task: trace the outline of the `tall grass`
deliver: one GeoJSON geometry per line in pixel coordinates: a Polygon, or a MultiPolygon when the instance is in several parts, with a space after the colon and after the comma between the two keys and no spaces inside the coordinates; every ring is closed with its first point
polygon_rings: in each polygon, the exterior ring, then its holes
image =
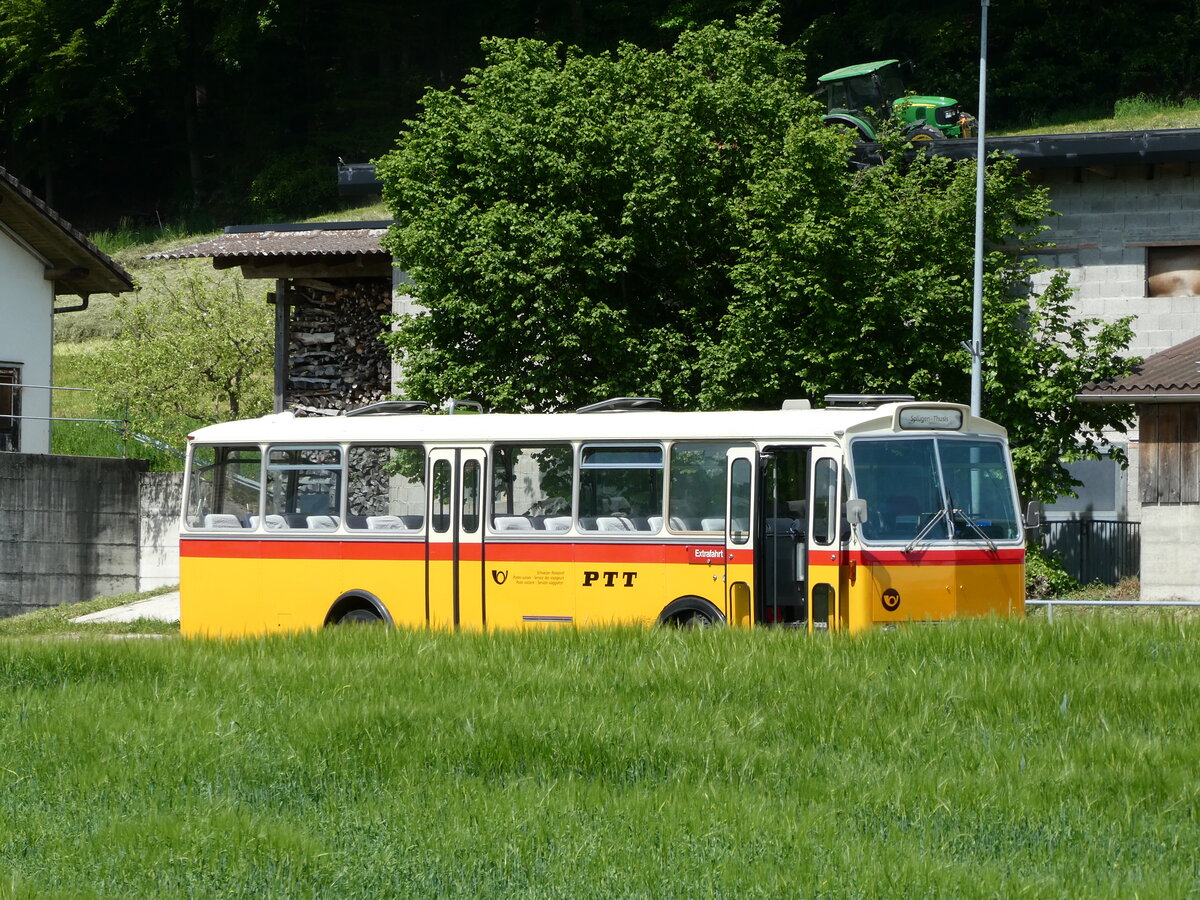
{"type": "Polygon", "coordinates": [[[0,883],[17,896],[895,897],[899,896],[1176,897],[1200,889],[1200,799],[1199,641],[1193,624],[1160,619],[1133,625],[1080,620],[1054,625],[984,622],[829,640],[789,633],[614,631],[465,635],[359,629],[260,641],[8,641],[1,643],[0,883]]]}

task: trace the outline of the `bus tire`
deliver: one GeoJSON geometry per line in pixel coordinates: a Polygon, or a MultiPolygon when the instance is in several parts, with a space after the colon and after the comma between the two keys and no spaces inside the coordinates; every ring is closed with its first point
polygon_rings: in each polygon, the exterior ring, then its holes
{"type": "Polygon", "coordinates": [[[681,628],[700,628],[725,625],[725,617],[715,605],[703,598],[691,596],[677,599],[664,608],[658,619],[658,625],[681,628]]]}
{"type": "Polygon", "coordinates": [[[325,619],[325,626],[338,625],[392,624],[391,616],[378,598],[368,594],[346,594],[339,598],[331,608],[325,619]]]}

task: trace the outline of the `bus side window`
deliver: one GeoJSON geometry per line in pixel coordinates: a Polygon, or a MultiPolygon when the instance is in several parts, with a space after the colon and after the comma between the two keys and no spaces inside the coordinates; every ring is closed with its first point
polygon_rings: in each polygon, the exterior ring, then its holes
{"type": "Polygon", "coordinates": [[[265,514],[282,516],[290,529],[337,530],[340,514],[341,480],[341,451],[339,447],[315,446],[311,447],[272,447],[269,454],[267,468],[265,514]]]}
{"type": "Polygon", "coordinates": [[[663,452],[660,446],[592,446],[582,448],[580,461],[579,524],[582,530],[626,532],[657,530],[661,528],[663,513],[663,452]]]}
{"type": "Polygon", "coordinates": [[[671,446],[668,500],[668,525],[672,531],[701,531],[723,533],[725,528],[727,451],[736,445],[729,443],[701,442],[676,442],[671,446]]]}
{"type": "Polygon", "coordinates": [[[836,501],[838,478],[838,466],[834,460],[827,458],[819,458],[816,463],[814,473],[813,504],[813,539],[820,544],[830,544],[836,534],[836,524],[838,511],[836,501]]]}
{"type": "Polygon", "coordinates": [[[573,476],[573,451],[570,444],[532,445],[496,444],[493,450],[491,528],[495,532],[560,532],[569,530],[572,516],[573,476]]]}
{"type": "Polygon", "coordinates": [[[423,529],[425,509],[425,451],[420,445],[354,445],[349,448],[347,456],[347,525],[348,529],[395,532],[414,532],[423,529]]]}

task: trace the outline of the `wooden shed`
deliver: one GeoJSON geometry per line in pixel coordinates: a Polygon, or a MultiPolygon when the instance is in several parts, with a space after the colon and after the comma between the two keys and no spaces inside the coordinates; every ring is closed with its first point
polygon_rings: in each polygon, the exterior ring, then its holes
{"type": "Polygon", "coordinates": [[[218,238],[152,255],[151,259],[211,258],[215,269],[239,268],[246,279],[274,278],[276,284],[268,299],[276,309],[275,374],[275,409],[307,414],[328,414],[383,399],[392,392],[395,378],[394,366],[380,335],[386,331],[385,316],[410,313],[420,309],[402,288],[408,279],[394,268],[391,254],[380,244],[390,221],[228,227],[218,238]]]}
{"type": "Polygon", "coordinates": [[[1200,337],[1195,337],[1147,358],[1130,376],[1119,381],[1085,386],[1079,397],[1084,401],[1132,403],[1137,407],[1139,423],[1137,488],[1142,508],[1141,547],[1141,574],[1142,598],[1154,600],[1177,598],[1200,600],[1200,552],[1196,552],[1200,528],[1200,337]]]}

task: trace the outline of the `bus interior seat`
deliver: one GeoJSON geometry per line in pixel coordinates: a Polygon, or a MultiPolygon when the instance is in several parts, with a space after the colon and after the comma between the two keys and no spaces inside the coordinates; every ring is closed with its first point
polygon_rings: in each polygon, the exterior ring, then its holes
{"type": "Polygon", "coordinates": [[[328,515],[309,515],[306,520],[307,528],[316,531],[333,531],[337,529],[338,525],[336,517],[328,515]]]}
{"type": "Polygon", "coordinates": [[[671,516],[669,519],[670,528],[675,531],[694,531],[699,530],[699,524],[697,520],[679,516],[671,516]]]}
{"type": "MultiPolygon", "coordinates": [[[[288,527],[283,517],[279,515],[267,515],[263,524],[264,530],[272,531],[279,530],[284,530],[288,527]]],[[[260,517],[256,515],[251,515],[248,520],[250,529],[257,529],[260,521],[260,517]]]]}
{"type": "Polygon", "coordinates": [[[662,530],[663,522],[663,516],[650,516],[645,519],[646,525],[645,530],[656,533],[662,530]]]}
{"type": "Polygon", "coordinates": [[[205,515],[204,520],[204,528],[227,529],[241,529],[243,525],[239,515],[228,513],[210,513],[205,515]]]}
{"type": "Polygon", "coordinates": [[[725,517],[706,517],[701,520],[701,531],[719,531],[723,532],[725,528],[725,517]]]}
{"type": "Polygon", "coordinates": [[[407,531],[411,530],[403,521],[400,516],[390,515],[365,516],[365,526],[368,530],[385,531],[407,531]]]}
{"type": "Polygon", "coordinates": [[[565,532],[569,530],[571,526],[571,516],[550,516],[545,518],[544,523],[544,530],[552,532],[565,532]]]}
{"type": "Polygon", "coordinates": [[[524,516],[512,515],[500,515],[494,517],[493,524],[493,529],[498,532],[515,532],[519,531],[523,532],[535,530],[533,522],[528,518],[524,516]]]}
{"type": "Polygon", "coordinates": [[[601,516],[596,518],[596,524],[597,530],[604,532],[627,532],[633,530],[631,526],[632,524],[628,519],[616,516],[601,516]]]}

